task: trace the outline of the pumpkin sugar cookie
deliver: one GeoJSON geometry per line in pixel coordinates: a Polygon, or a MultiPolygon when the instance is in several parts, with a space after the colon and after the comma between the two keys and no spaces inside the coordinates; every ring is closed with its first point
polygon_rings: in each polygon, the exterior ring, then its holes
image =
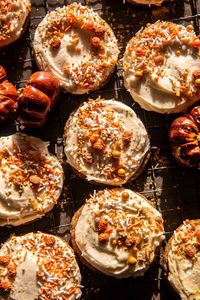
{"type": "Polygon", "coordinates": [[[99,98],[95,100],[90,99],[77,109],[69,118],[65,126],[64,135],[64,140],[65,146],[64,151],[66,155],[68,164],[77,172],[79,176],[83,177],[89,181],[99,184],[113,185],[114,186],[123,184],[136,178],[143,170],[150,156],[150,144],[147,132],[143,124],[132,109],[126,105],[118,101],[112,100],[106,100],[99,98]]]}
{"type": "Polygon", "coordinates": [[[61,165],[57,158],[49,153],[47,143],[38,138],[30,136],[21,133],[17,133],[9,136],[0,138],[0,181],[1,185],[0,200],[0,226],[10,225],[17,226],[29,222],[31,222],[43,216],[52,209],[57,202],[62,191],[63,183],[63,170],[61,165]]]}
{"type": "Polygon", "coordinates": [[[28,23],[28,19],[31,9],[31,2],[28,0],[0,0],[0,49],[11,44],[21,37],[21,36],[26,29],[28,23]]]}
{"type": "Polygon", "coordinates": [[[161,113],[176,113],[184,111],[190,106],[199,100],[200,96],[200,39],[195,33],[191,25],[185,26],[176,24],[172,22],[158,21],[153,24],[148,24],[145,28],[140,30],[128,43],[123,59],[124,77],[124,84],[126,88],[130,93],[134,100],[139,103],[141,107],[149,111],[153,111],[161,113]]]}
{"type": "Polygon", "coordinates": [[[107,82],[114,70],[117,63],[119,51],[116,38],[111,28],[100,16],[87,6],[74,3],[55,10],[46,15],[46,16],[36,29],[34,41],[34,47],[35,57],[38,67],[43,70],[52,72],[60,81],[62,86],[65,90],[74,94],[82,94],[101,88],[107,82]]]}
{"type": "Polygon", "coordinates": [[[73,251],[66,241],[58,237],[40,232],[35,233],[30,233],[20,236],[13,236],[3,244],[0,250],[0,291],[4,293],[0,298],[3,300],[33,300],[37,299],[60,300],[66,299],[71,300],[79,299],[81,296],[81,277],[79,268],[73,251]]]}
{"type": "Polygon", "coordinates": [[[147,270],[154,259],[156,250],[159,246],[164,238],[163,220],[161,214],[149,203],[145,197],[128,189],[122,188],[116,188],[114,189],[107,189],[96,192],[86,200],[86,202],[75,214],[72,220],[70,229],[72,244],[74,249],[78,254],[83,262],[89,267],[114,277],[119,278],[142,276],[147,270]]]}
{"type": "Polygon", "coordinates": [[[199,282],[200,274],[200,218],[195,220],[185,220],[174,232],[172,236],[169,241],[165,250],[165,261],[168,274],[168,280],[172,286],[180,296],[182,300],[196,300],[200,299],[200,280],[199,282]]]}

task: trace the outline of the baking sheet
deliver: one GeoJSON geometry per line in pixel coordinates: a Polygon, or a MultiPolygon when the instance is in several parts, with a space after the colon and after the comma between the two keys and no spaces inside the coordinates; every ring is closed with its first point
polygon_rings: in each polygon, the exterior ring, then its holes
{"type": "MultiPolygon", "coordinates": [[[[145,170],[137,180],[125,186],[139,192],[143,193],[149,200],[154,202],[158,209],[162,212],[165,223],[166,238],[168,239],[175,228],[181,224],[183,220],[187,218],[191,219],[200,217],[200,176],[198,170],[189,170],[177,165],[170,155],[167,134],[169,126],[176,115],[161,115],[156,113],[144,111],[134,102],[129,94],[123,87],[121,62],[112,78],[106,86],[100,90],[83,96],[76,96],[62,91],[59,101],[52,110],[46,123],[41,129],[31,130],[23,130],[24,133],[34,135],[50,142],[50,151],[56,154],[63,163],[65,174],[65,182],[63,192],[60,200],[53,210],[40,220],[33,223],[15,228],[0,228],[0,242],[5,241],[12,233],[21,234],[38,230],[58,235],[69,241],[69,224],[74,212],[83,204],[85,199],[95,189],[102,189],[79,178],[66,166],[63,151],[63,128],[70,113],[81,103],[89,97],[94,98],[100,96],[108,99],[113,98],[123,102],[132,107],[144,123],[151,138],[151,158],[145,170]]],[[[76,2],[87,4],[100,14],[112,27],[118,39],[122,57],[126,43],[140,28],[149,22],[154,22],[159,19],[166,20],[172,20],[178,23],[187,24],[193,24],[197,33],[199,29],[200,15],[200,0],[180,0],[167,2],[161,7],[154,7],[134,6],[119,0],[85,0],[76,2]]],[[[173,300],[178,298],[167,282],[164,272],[161,267],[161,260],[163,247],[158,255],[154,263],[143,278],[117,280],[91,271],[80,263],[84,286],[82,299],[87,300],[148,300],[152,299],[173,300]]],[[[37,70],[33,55],[32,43],[35,29],[47,12],[61,6],[66,5],[75,1],[51,0],[32,0],[32,9],[29,26],[24,36],[15,44],[0,54],[0,62],[6,69],[10,80],[15,83],[18,88],[24,86],[31,74],[37,70]]],[[[12,119],[10,122],[0,126],[0,136],[9,135],[21,130],[12,119]]]]}

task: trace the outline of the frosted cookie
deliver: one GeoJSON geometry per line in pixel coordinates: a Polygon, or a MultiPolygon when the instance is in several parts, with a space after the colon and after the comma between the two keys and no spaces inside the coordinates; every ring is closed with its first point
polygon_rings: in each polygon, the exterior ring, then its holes
{"type": "Polygon", "coordinates": [[[0,138],[0,220],[0,226],[9,225],[17,226],[34,220],[41,217],[46,213],[51,210],[56,203],[61,193],[63,184],[63,170],[57,158],[49,153],[48,148],[48,143],[44,142],[38,138],[19,133],[16,134],[0,138]]]}
{"type": "Polygon", "coordinates": [[[104,100],[99,98],[95,100],[90,100],[78,108],[70,117],[65,126],[64,137],[65,146],[64,151],[67,157],[67,161],[78,174],[90,181],[101,184],[114,185],[121,185],[137,177],[143,170],[149,157],[149,148],[150,148],[148,135],[143,124],[138,118],[132,109],[126,105],[118,101],[112,100],[104,100]]]}
{"type": "Polygon", "coordinates": [[[165,252],[165,257],[167,264],[168,275],[168,279],[171,284],[180,296],[182,300],[196,300],[200,299],[200,280],[199,282],[200,274],[200,219],[195,220],[185,220],[182,225],[177,228],[174,232],[172,236],[167,245],[165,252]]]}
{"type": "Polygon", "coordinates": [[[143,275],[154,259],[156,249],[164,238],[163,231],[163,220],[161,215],[150,203],[146,201],[145,197],[130,190],[122,188],[106,189],[93,194],[86,202],[75,214],[71,223],[71,237],[73,248],[80,256],[84,263],[90,267],[94,268],[101,272],[118,278],[143,275]]]}
{"type": "Polygon", "coordinates": [[[162,113],[175,113],[183,111],[188,107],[197,101],[200,97],[200,43],[199,37],[196,36],[191,25],[186,27],[170,22],[158,21],[153,24],[148,24],[144,30],[140,30],[128,43],[123,59],[124,75],[124,85],[130,93],[135,101],[139,103],[141,107],[147,110],[162,113]]]}
{"type": "Polygon", "coordinates": [[[104,85],[113,72],[117,62],[119,52],[115,35],[110,27],[99,15],[89,8],[76,3],[74,3],[51,12],[46,16],[36,29],[34,41],[35,58],[38,66],[41,70],[51,71],[60,81],[63,88],[68,91],[74,94],[82,94],[92,90],[98,89],[104,85]]]}
{"type": "Polygon", "coordinates": [[[16,41],[22,34],[25,30],[28,22],[28,17],[30,13],[31,9],[31,4],[29,0],[0,0],[0,48],[8,45],[16,41]]]}
{"type": "Polygon", "coordinates": [[[79,299],[81,295],[80,285],[81,279],[79,268],[75,259],[74,253],[67,242],[58,237],[39,232],[37,233],[31,233],[21,236],[13,236],[6,242],[5,242],[0,250],[0,290],[4,292],[0,299],[11,300],[33,300],[37,299],[60,300],[72,300],[79,299]]]}

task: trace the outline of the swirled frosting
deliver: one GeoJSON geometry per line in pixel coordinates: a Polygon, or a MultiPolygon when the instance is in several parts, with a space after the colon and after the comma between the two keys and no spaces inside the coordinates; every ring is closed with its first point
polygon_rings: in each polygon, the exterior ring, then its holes
{"type": "Polygon", "coordinates": [[[67,162],[76,170],[90,181],[94,181],[99,183],[113,185],[119,185],[124,183],[131,179],[139,171],[147,156],[149,149],[149,141],[147,133],[143,124],[137,117],[133,110],[126,105],[114,100],[103,100],[99,98],[85,103],[70,117],[66,124],[64,137],[65,141],[65,153],[67,158],[67,162]]]}
{"type": "Polygon", "coordinates": [[[43,216],[46,212],[50,211],[57,202],[62,190],[63,182],[63,171],[58,159],[49,153],[48,148],[48,144],[37,138],[25,135],[26,134],[17,133],[7,137],[1,137],[0,140],[0,202],[0,226],[7,225],[12,225],[16,226],[36,219],[43,216]]]}
{"type": "Polygon", "coordinates": [[[36,61],[40,69],[50,71],[59,79],[63,88],[72,93],[77,94],[81,94],[100,88],[106,81],[111,73],[113,72],[117,62],[119,52],[115,36],[109,25],[96,13],[88,7],[74,3],[65,7],[57,9],[49,13],[38,26],[35,33],[34,44],[35,55],[36,61]]]}
{"type": "Polygon", "coordinates": [[[31,8],[31,4],[29,0],[0,0],[0,47],[2,47],[7,45],[13,42],[18,39],[21,35],[23,31],[25,23],[30,12],[31,8]]]}
{"type": "Polygon", "coordinates": [[[170,22],[158,21],[153,24],[148,24],[144,30],[140,30],[129,42],[126,48],[123,61],[124,71],[124,82],[125,86],[132,96],[134,100],[140,104],[143,109],[164,113],[174,113],[183,111],[199,99],[200,95],[200,51],[200,38],[196,36],[192,26],[190,25],[186,27],[170,22]]]}
{"type": "Polygon", "coordinates": [[[200,274],[200,220],[199,219],[195,220],[186,220],[181,226],[177,228],[172,237],[170,241],[169,250],[167,254],[167,259],[169,272],[168,277],[169,281],[181,297],[182,300],[196,300],[200,299],[200,280],[199,282],[200,274]]]}
{"type": "Polygon", "coordinates": [[[125,277],[143,275],[153,261],[155,253],[155,249],[159,246],[162,239],[164,238],[163,233],[163,222],[161,214],[150,204],[146,201],[144,197],[130,190],[122,188],[108,189],[97,192],[87,200],[76,223],[75,230],[75,242],[83,258],[91,265],[105,274],[120,278],[125,277]]]}
{"type": "Polygon", "coordinates": [[[80,271],[75,259],[74,252],[66,242],[58,237],[39,232],[37,233],[31,233],[21,236],[13,236],[4,244],[0,250],[0,290],[7,292],[1,299],[10,300],[32,300],[39,299],[60,300],[67,299],[72,300],[79,299],[81,295],[80,285],[81,279],[80,271]]]}

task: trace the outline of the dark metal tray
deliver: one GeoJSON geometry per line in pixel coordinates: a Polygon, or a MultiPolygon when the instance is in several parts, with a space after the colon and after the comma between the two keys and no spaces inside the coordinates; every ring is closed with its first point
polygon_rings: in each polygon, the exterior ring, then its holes
{"type": "MultiPolygon", "coordinates": [[[[63,147],[63,129],[68,116],[81,102],[89,97],[97,98],[99,94],[106,98],[115,98],[131,106],[144,123],[151,137],[151,159],[142,175],[135,181],[126,186],[145,195],[148,199],[154,202],[163,215],[167,240],[174,230],[186,218],[200,218],[200,178],[198,170],[191,170],[180,167],[173,160],[170,154],[167,136],[168,127],[176,115],[161,115],[156,113],[143,111],[132,99],[123,86],[122,70],[119,62],[118,69],[108,84],[99,91],[83,96],[76,96],[62,92],[59,101],[50,114],[48,120],[41,129],[24,131],[25,133],[34,135],[50,142],[50,151],[56,154],[63,163],[65,171],[65,182],[62,197],[53,210],[40,220],[33,223],[15,228],[0,228],[0,242],[4,241],[13,233],[19,234],[38,230],[58,235],[69,241],[69,226],[72,215],[84,202],[85,197],[95,189],[101,188],[90,184],[74,175],[64,162],[63,147]]],[[[122,57],[126,43],[139,29],[147,23],[156,21],[157,19],[170,20],[188,25],[191,21],[198,34],[200,15],[200,0],[180,0],[167,2],[161,7],[152,7],[134,6],[127,3],[123,5],[123,0],[83,0],[77,2],[87,4],[102,15],[112,27],[119,41],[122,57]]],[[[140,300],[153,299],[172,300],[179,299],[168,284],[163,270],[160,265],[160,260],[163,250],[164,244],[160,254],[143,278],[134,278],[119,280],[95,273],[89,270],[80,263],[84,286],[82,299],[89,300],[131,300],[135,299],[140,300]]],[[[25,34],[19,41],[4,52],[0,54],[0,62],[7,70],[9,79],[18,87],[22,87],[33,72],[37,70],[33,55],[32,41],[35,29],[47,12],[61,6],[74,2],[65,0],[32,0],[32,9],[29,27],[25,34]]],[[[20,130],[13,120],[9,123],[0,126],[0,136],[8,135],[20,130]]]]}

